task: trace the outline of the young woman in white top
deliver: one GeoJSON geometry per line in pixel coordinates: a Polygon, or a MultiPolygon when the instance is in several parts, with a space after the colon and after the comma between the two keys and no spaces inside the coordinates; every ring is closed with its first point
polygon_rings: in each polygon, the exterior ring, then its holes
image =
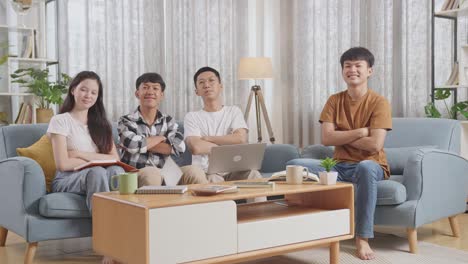
{"type": "Polygon", "coordinates": [[[120,166],[101,167],[97,166],[73,172],[73,168],[92,160],[120,160],[113,141],[111,125],[107,119],[103,101],[103,87],[99,76],[91,71],[84,71],[77,74],[70,84],[68,94],[58,115],[54,116],[50,122],[47,132],[51,140],[57,172],[52,185],[53,192],[68,192],[82,194],[87,196],[87,205],[91,213],[92,208],[91,199],[93,193],[109,191],[109,181],[111,176],[125,172],[120,166]]]}

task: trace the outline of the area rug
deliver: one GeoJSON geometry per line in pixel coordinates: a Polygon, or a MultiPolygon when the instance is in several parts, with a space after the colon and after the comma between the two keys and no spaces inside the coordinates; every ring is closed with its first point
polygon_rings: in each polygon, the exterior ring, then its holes
{"type": "MultiPolygon", "coordinates": [[[[340,245],[340,264],[352,264],[356,263],[377,264],[388,264],[390,263],[401,264],[468,264],[468,252],[436,245],[431,243],[423,242],[418,242],[418,254],[412,254],[408,253],[408,243],[406,239],[392,235],[382,234],[376,234],[376,238],[372,240],[371,245],[376,253],[376,259],[368,261],[362,261],[355,257],[355,253],[354,240],[343,241],[340,245]]],[[[245,262],[242,264],[325,264],[329,263],[329,250],[325,247],[320,248],[315,248],[260,260],[245,262]]]]}

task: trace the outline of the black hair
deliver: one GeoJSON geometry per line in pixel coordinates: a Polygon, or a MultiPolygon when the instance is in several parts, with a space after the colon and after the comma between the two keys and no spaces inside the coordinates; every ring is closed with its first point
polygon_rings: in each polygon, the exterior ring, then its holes
{"type": "Polygon", "coordinates": [[[204,72],[213,72],[215,74],[221,84],[221,80],[219,72],[213,68],[206,66],[201,68],[195,73],[194,78],[194,83],[196,87],[196,85],[197,79],[200,74],[204,72]]]}
{"type": "Polygon", "coordinates": [[[374,64],[374,55],[367,49],[363,47],[353,47],[344,52],[341,57],[340,60],[341,67],[343,68],[345,60],[346,61],[350,61],[363,60],[367,62],[369,67],[372,67],[374,64]]]}
{"type": "Polygon", "coordinates": [[[83,81],[87,79],[95,80],[98,84],[99,89],[98,93],[98,97],[94,105],[88,110],[87,119],[88,130],[93,141],[97,146],[100,153],[108,154],[112,150],[113,142],[112,131],[110,123],[107,119],[106,113],[103,102],[103,86],[100,78],[94,71],[82,71],[74,77],[69,86],[68,93],[60,110],[60,113],[63,113],[72,111],[75,105],[75,99],[72,93],[77,86],[83,81]]]}
{"type": "Polygon", "coordinates": [[[137,91],[140,85],[140,84],[145,83],[149,83],[147,82],[154,83],[159,83],[161,86],[162,92],[164,92],[166,85],[161,75],[157,73],[151,72],[147,72],[149,73],[145,73],[138,77],[136,81],[136,87],[137,91]]]}

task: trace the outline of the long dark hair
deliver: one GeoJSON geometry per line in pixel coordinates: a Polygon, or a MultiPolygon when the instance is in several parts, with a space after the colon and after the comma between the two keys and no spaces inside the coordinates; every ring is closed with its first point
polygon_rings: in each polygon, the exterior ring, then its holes
{"type": "Polygon", "coordinates": [[[75,99],[72,92],[81,82],[87,79],[95,80],[98,84],[99,88],[98,97],[95,104],[88,110],[87,119],[88,130],[93,141],[97,146],[100,153],[108,154],[112,149],[113,144],[112,129],[110,124],[106,116],[106,112],[103,103],[103,86],[100,78],[94,71],[82,71],[76,75],[69,85],[68,93],[60,110],[60,113],[71,112],[75,105],[75,99]]]}

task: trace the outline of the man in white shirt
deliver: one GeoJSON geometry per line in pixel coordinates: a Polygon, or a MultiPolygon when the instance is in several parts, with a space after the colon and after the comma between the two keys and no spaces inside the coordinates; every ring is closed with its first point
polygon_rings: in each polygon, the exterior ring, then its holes
{"type": "MultiPolygon", "coordinates": [[[[184,123],[184,138],[192,153],[192,165],[200,166],[206,173],[208,169],[209,162],[208,157],[212,147],[222,145],[243,144],[247,143],[247,136],[248,128],[241,111],[237,106],[223,106],[221,96],[223,88],[218,70],[208,67],[202,67],[194,74],[195,93],[202,98],[204,105],[203,109],[198,111],[190,112],[185,116],[184,123]]],[[[261,178],[260,172],[254,170],[217,174],[210,174],[206,175],[209,182],[217,182],[246,179],[261,178]]]]}

